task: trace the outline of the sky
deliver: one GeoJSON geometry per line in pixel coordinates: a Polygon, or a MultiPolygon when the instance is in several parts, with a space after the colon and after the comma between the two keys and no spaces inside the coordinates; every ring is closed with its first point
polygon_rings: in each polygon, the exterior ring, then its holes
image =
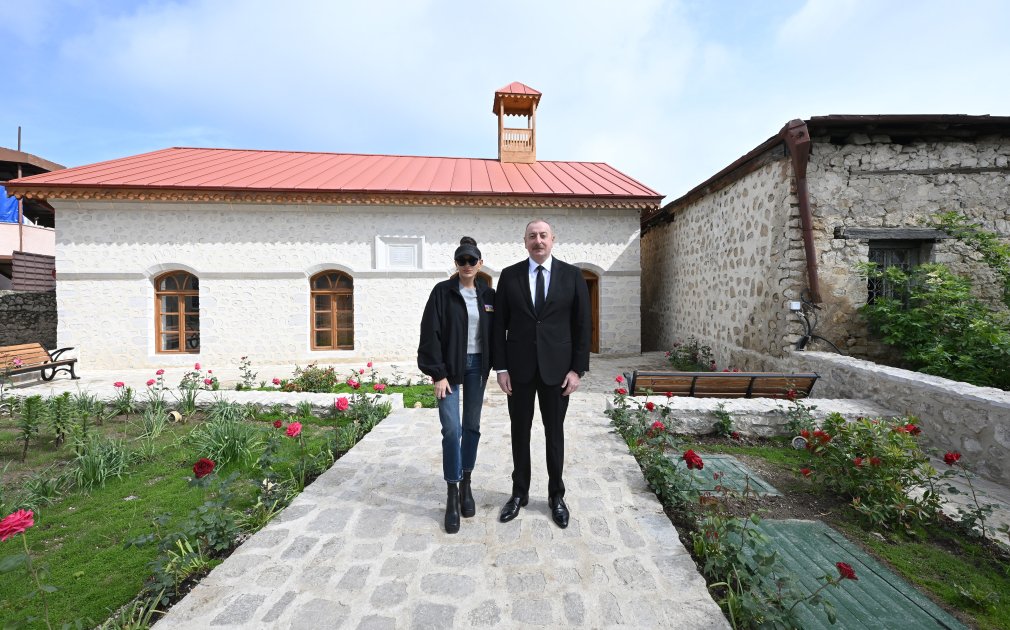
{"type": "Polygon", "coordinates": [[[70,167],[176,146],[497,158],[497,123],[492,108],[494,90],[518,80],[544,93],[537,111],[538,160],[603,161],[674,200],[777,132],[791,119],[832,114],[1010,114],[1010,2],[999,0],[520,0],[502,3],[479,0],[146,0],[0,0],[0,37],[5,51],[4,100],[0,108],[0,147],[17,148],[17,126],[22,126],[22,150],[70,167]]]}

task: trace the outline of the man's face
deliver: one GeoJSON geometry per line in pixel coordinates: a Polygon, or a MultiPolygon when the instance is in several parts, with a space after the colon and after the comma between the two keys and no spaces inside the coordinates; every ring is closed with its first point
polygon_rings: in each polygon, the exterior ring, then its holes
{"type": "Polygon", "coordinates": [[[552,232],[550,225],[545,222],[539,221],[528,224],[524,237],[524,244],[532,259],[539,264],[543,263],[550,256],[555,238],[552,232]]]}

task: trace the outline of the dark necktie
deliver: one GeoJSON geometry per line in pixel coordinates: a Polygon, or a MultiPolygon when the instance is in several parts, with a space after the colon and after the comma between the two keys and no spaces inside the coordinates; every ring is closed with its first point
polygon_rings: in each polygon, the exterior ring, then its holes
{"type": "Polygon", "coordinates": [[[545,302],[545,291],[544,266],[538,265],[536,269],[537,271],[535,291],[535,300],[534,304],[535,312],[539,314],[545,302]]]}

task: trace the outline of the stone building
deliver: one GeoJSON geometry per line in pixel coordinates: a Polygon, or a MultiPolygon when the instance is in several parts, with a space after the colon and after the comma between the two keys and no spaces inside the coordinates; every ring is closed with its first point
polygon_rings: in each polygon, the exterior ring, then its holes
{"type": "Polygon", "coordinates": [[[818,323],[815,331],[851,356],[878,357],[885,351],[869,338],[867,328],[857,311],[875,289],[858,275],[855,264],[872,260],[886,265],[938,261],[986,279],[958,243],[927,225],[941,211],[956,210],[1000,235],[1010,236],[1010,117],[951,115],[832,116],[791,121],[778,133],[678,199],[642,216],[642,266],[647,278],[642,287],[643,350],[668,349],[674,341],[693,336],[712,347],[720,365],[754,369],[772,367],[765,359],[784,356],[803,342],[807,330],[795,309],[802,298],[817,306],[818,323]]]}
{"type": "Polygon", "coordinates": [[[661,195],[603,163],[536,161],[536,114],[540,93],[516,82],[495,92],[493,109],[498,119],[499,159],[477,159],[174,148],[12,181],[7,187],[21,199],[47,198],[57,211],[57,294],[60,346],[76,346],[83,366],[105,368],[234,363],[243,354],[260,361],[297,363],[378,359],[410,360],[415,356],[422,309],[432,286],[453,271],[452,254],[464,234],[476,239],[483,253],[487,278],[493,283],[501,269],[526,257],[521,235],[530,218],[546,218],[557,228],[556,257],[583,268],[593,300],[595,351],[639,351],[640,319],[639,213],[658,208],[661,195]],[[520,116],[525,126],[506,128],[506,116],[520,116]]]}

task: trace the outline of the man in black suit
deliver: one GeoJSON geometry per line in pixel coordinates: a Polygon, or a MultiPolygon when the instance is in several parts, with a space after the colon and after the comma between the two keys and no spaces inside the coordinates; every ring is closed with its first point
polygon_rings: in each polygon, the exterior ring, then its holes
{"type": "Polygon", "coordinates": [[[549,506],[554,522],[563,529],[569,524],[569,510],[564,501],[565,488],[562,478],[564,458],[564,440],[563,425],[570,395],[578,389],[581,377],[588,368],[591,333],[590,303],[587,285],[579,268],[551,257],[555,237],[552,227],[545,220],[533,220],[526,227],[523,240],[530,258],[504,269],[498,281],[493,324],[493,355],[499,386],[508,396],[514,470],[511,496],[498,517],[501,522],[511,521],[528,502],[531,472],[530,457],[530,437],[535,398],[539,399],[539,405],[545,432],[549,506]]]}

